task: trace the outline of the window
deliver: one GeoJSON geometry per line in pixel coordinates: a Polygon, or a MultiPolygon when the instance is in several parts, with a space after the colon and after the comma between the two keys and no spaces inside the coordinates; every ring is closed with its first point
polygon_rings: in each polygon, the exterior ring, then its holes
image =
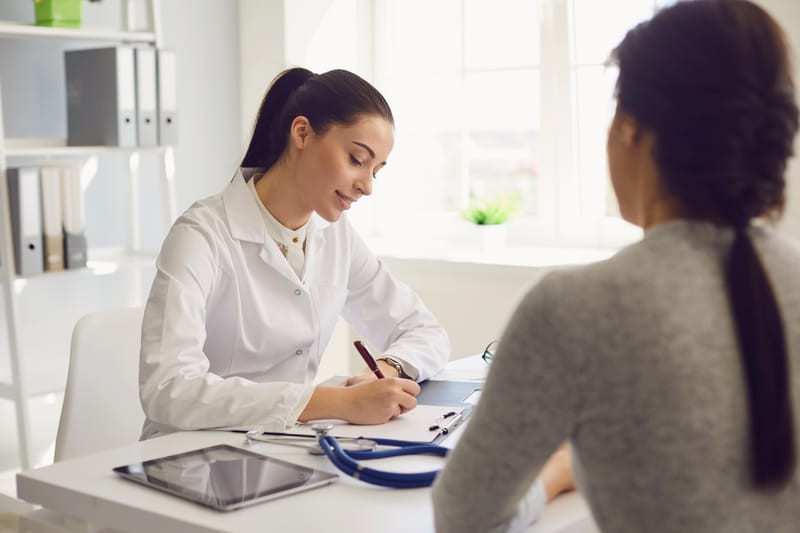
{"type": "Polygon", "coordinates": [[[381,234],[426,237],[445,225],[452,235],[452,225],[471,200],[507,192],[520,193],[526,209],[516,225],[524,228],[516,245],[571,244],[614,244],[639,235],[618,218],[606,171],[605,136],[613,108],[614,69],[604,66],[609,53],[631,26],[653,14],[658,0],[436,0],[375,0],[373,36],[374,47],[372,80],[386,96],[396,115],[397,140],[389,165],[380,173],[374,196],[375,229],[381,234]]]}

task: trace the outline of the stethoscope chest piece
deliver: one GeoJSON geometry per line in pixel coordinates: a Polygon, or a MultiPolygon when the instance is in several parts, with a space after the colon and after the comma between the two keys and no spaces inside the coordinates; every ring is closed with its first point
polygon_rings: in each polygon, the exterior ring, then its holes
{"type": "MultiPolygon", "coordinates": [[[[256,428],[246,432],[245,445],[249,446],[260,443],[268,443],[299,447],[307,450],[310,455],[326,455],[319,443],[320,439],[328,436],[328,434],[335,426],[329,423],[317,423],[311,426],[316,436],[307,435],[273,434],[263,432],[256,428]]],[[[357,452],[372,452],[376,451],[378,444],[373,440],[361,437],[339,437],[338,440],[344,445],[348,451],[357,452]]]]}
{"type": "Polygon", "coordinates": [[[326,455],[319,443],[321,438],[327,437],[329,432],[333,429],[334,425],[330,423],[326,423],[320,422],[312,425],[311,429],[315,432],[316,440],[316,449],[309,451],[313,455],[326,455]]]}

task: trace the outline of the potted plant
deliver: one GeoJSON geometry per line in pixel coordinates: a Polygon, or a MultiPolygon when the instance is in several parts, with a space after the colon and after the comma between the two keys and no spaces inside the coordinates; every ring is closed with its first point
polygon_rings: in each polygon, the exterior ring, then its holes
{"type": "Polygon", "coordinates": [[[474,200],[469,207],[462,211],[462,218],[476,225],[480,234],[481,252],[488,253],[504,248],[507,231],[506,223],[522,209],[522,199],[519,193],[507,193],[484,199],[474,200]]]}

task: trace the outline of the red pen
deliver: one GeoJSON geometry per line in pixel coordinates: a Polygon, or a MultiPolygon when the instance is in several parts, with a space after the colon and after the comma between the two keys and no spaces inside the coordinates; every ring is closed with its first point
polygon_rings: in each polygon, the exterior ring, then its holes
{"type": "Polygon", "coordinates": [[[382,379],[386,378],[378,366],[375,360],[364,345],[358,340],[354,341],[354,345],[357,350],[362,358],[366,363],[370,370],[375,374],[378,379],[382,379]]]}

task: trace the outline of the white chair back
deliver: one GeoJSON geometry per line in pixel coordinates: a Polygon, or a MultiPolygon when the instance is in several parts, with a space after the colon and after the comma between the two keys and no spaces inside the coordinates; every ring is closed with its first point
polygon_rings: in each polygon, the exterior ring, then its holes
{"type": "Polygon", "coordinates": [[[144,418],[139,398],[138,382],[140,341],[143,308],[127,308],[99,312],[84,316],[77,323],[73,331],[68,376],[55,447],[55,461],[92,453],[137,441],[140,435],[144,418]]]}

